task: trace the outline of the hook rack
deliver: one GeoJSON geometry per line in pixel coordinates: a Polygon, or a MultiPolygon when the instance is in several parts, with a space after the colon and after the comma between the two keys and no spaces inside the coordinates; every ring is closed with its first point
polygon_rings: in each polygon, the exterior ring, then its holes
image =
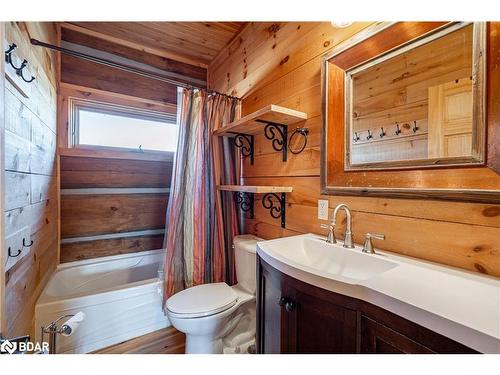
{"type": "Polygon", "coordinates": [[[411,121],[405,122],[400,126],[399,122],[395,122],[395,129],[391,130],[391,126],[387,127],[381,126],[378,132],[378,138],[374,138],[377,131],[376,129],[366,129],[362,131],[354,132],[354,135],[352,139],[353,143],[357,143],[362,139],[361,143],[368,143],[369,140],[375,141],[380,140],[386,137],[390,139],[395,136],[399,136],[405,130],[407,135],[412,134],[408,131],[412,130],[413,134],[415,134],[421,129],[418,125],[416,119],[411,121]],[[366,136],[362,135],[367,132],[366,136]]]}
{"type": "Polygon", "coordinates": [[[15,71],[16,75],[18,75],[21,79],[27,83],[32,83],[35,79],[34,75],[33,77],[32,75],[30,79],[26,79],[23,74],[24,69],[25,69],[28,64],[28,62],[25,58],[22,62],[20,66],[15,66],[13,60],[12,55],[17,46],[15,43],[11,43],[5,53],[5,62],[9,64],[15,71]]]}

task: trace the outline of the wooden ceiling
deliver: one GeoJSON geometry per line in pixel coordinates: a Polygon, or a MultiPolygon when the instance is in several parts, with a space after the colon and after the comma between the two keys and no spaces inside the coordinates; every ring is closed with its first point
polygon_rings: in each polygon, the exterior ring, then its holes
{"type": "Polygon", "coordinates": [[[145,50],[150,50],[168,51],[173,58],[177,57],[182,61],[199,65],[208,65],[223,48],[239,33],[246,23],[242,22],[73,22],[71,23],[92,31],[144,47],[145,50]]]}

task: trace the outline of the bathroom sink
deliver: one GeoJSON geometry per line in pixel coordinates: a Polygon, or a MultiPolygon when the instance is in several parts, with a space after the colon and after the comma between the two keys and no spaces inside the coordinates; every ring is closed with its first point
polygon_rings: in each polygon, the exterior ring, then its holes
{"type": "Polygon", "coordinates": [[[356,284],[362,281],[367,280],[390,270],[398,266],[398,264],[389,260],[383,258],[383,255],[371,254],[366,254],[361,252],[361,248],[357,246],[352,249],[344,248],[341,243],[334,244],[330,244],[322,239],[312,235],[297,236],[268,241],[259,242],[258,246],[260,250],[269,256],[287,265],[321,276],[335,279],[352,284],[356,284]]]}

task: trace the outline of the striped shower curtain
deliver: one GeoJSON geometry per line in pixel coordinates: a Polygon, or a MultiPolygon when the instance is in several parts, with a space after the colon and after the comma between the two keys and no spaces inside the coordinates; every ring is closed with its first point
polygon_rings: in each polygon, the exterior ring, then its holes
{"type": "Polygon", "coordinates": [[[233,236],[239,233],[237,213],[235,203],[228,194],[217,191],[216,186],[221,183],[226,184],[235,184],[237,177],[235,148],[230,139],[211,136],[212,131],[232,121],[239,116],[239,101],[219,95],[209,94],[201,90],[179,89],[178,111],[179,127],[179,135],[177,151],[175,158],[167,216],[164,246],[166,250],[164,266],[164,301],[173,294],[183,289],[200,284],[224,281],[231,285],[235,282],[234,256],[231,245],[233,236]]]}

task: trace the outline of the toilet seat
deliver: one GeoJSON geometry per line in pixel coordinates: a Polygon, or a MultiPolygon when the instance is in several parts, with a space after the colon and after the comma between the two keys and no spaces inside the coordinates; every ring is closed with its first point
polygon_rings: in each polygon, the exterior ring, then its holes
{"type": "Polygon", "coordinates": [[[178,318],[192,318],[203,317],[216,314],[226,310],[235,305],[237,301],[237,295],[232,288],[225,283],[213,283],[200,285],[186,289],[174,295],[167,300],[166,305],[169,314],[178,318]]]}

